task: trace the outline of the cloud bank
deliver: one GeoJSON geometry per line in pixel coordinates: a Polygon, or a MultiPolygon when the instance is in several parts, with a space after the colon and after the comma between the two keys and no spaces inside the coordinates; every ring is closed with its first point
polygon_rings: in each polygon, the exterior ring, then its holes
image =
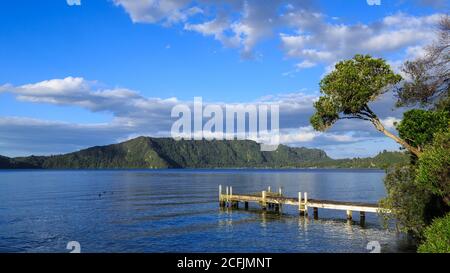
{"type": "MultiPolygon", "coordinates": [[[[142,96],[139,92],[123,88],[103,88],[95,81],[90,81],[80,77],[67,77],[63,79],[52,79],[18,86],[10,85],[4,85],[0,87],[0,91],[14,95],[17,100],[29,103],[68,106],[85,109],[95,114],[104,112],[112,114],[113,118],[108,123],[79,124],[22,117],[0,117],[0,150],[5,151],[7,155],[29,155],[30,151],[36,154],[49,154],[73,151],[95,145],[102,145],[125,140],[141,135],[161,137],[170,137],[170,130],[175,119],[171,118],[171,111],[174,106],[181,103],[191,105],[194,101],[181,101],[176,98],[149,98],[142,96]]],[[[317,99],[317,95],[308,95],[301,92],[268,96],[246,103],[250,104],[261,103],[267,104],[274,103],[280,105],[280,119],[281,143],[297,146],[318,147],[347,144],[383,138],[370,124],[362,121],[341,121],[331,130],[325,133],[315,132],[309,124],[309,119],[313,112],[313,102],[317,99]]],[[[391,128],[394,122],[399,120],[401,116],[401,110],[393,111],[392,99],[387,95],[372,105],[386,125],[391,128]]],[[[214,102],[225,108],[226,104],[214,102]]],[[[213,102],[203,102],[205,106],[213,102]]]]}

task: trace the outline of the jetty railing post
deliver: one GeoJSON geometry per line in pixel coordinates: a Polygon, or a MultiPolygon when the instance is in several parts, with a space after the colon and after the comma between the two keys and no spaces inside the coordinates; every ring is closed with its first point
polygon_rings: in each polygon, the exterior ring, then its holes
{"type": "Polygon", "coordinates": [[[314,219],[317,220],[318,218],[318,208],[316,207],[313,208],[314,219]]]}
{"type": "Polygon", "coordinates": [[[268,191],[270,194],[271,190],[271,186],[268,186],[268,191]]]}
{"type": "Polygon", "coordinates": [[[308,216],[308,207],[307,203],[308,201],[307,192],[304,193],[304,200],[305,198],[304,203],[305,216],[308,216]]]}
{"type": "Polygon", "coordinates": [[[299,213],[302,217],[304,212],[303,210],[302,197],[302,192],[299,192],[298,195],[299,212],[299,213]]]}
{"type": "Polygon", "coordinates": [[[225,203],[226,201],[225,206],[228,207],[229,205],[229,188],[227,185],[226,190],[226,198],[225,203]]]}
{"type": "MultiPolygon", "coordinates": [[[[284,203],[280,202],[279,203],[278,205],[277,203],[276,209],[279,213],[282,209],[282,204],[284,203]]],[[[278,192],[278,193],[281,198],[283,194],[282,193],[282,187],[279,187],[278,192]]]]}
{"type": "Polygon", "coordinates": [[[262,209],[265,210],[267,209],[266,198],[266,191],[262,191],[262,209]]]}
{"type": "Polygon", "coordinates": [[[222,185],[219,185],[219,206],[222,207],[223,207],[222,192],[222,185]]]}
{"type": "Polygon", "coordinates": [[[230,187],[230,198],[229,196],[230,201],[230,205],[228,205],[232,208],[234,208],[234,202],[230,199],[232,199],[233,191],[233,189],[231,185],[230,187]]]}

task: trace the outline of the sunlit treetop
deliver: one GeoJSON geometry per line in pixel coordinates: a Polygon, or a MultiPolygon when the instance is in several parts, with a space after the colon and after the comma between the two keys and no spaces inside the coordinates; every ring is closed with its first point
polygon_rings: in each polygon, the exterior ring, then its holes
{"type": "Polygon", "coordinates": [[[402,81],[402,77],[394,72],[385,60],[371,57],[370,55],[356,55],[353,59],[342,61],[335,65],[335,69],[321,80],[320,84],[320,88],[322,95],[314,105],[316,112],[311,118],[311,123],[315,130],[323,131],[327,129],[340,119],[359,119],[369,121],[374,125],[376,129],[393,139],[414,154],[419,155],[420,151],[402,139],[386,130],[376,114],[369,108],[368,104],[381,96],[402,81]]]}

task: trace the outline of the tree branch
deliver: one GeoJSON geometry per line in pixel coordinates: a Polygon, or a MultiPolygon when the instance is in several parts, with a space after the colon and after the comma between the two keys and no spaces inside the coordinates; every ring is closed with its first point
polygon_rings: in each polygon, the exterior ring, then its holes
{"type": "Polygon", "coordinates": [[[367,118],[360,116],[345,116],[343,117],[342,117],[337,118],[341,120],[344,119],[360,119],[370,121],[372,121],[368,118],[367,118]]]}
{"type": "Polygon", "coordinates": [[[377,130],[378,130],[401,145],[413,154],[418,157],[423,153],[417,148],[411,145],[404,140],[385,129],[385,128],[381,122],[378,118],[375,118],[371,120],[371,121],[377,130]]]}

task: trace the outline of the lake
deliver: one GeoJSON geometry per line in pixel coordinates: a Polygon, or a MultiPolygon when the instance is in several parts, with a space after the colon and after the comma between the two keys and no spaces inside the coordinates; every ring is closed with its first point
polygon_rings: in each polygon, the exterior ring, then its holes
{"type": "Polygon", "coordinates": [[[0,252],[70,252],[66,248],[68,241],[80,242],[82,252],[242,252],[248,253],[277,252],[285,253],[314,252],[368,252],[367,243],[378,240],[382,252],[411,252],[411,246],[406,236],[383,228],[382,222],[376,214],[367,213],[365,227],[358,226],[359,216],[355,213],[354,222],[345,221],[345,211],[319,210],[319,219],[305,218],[299,217],[295,207],[283,207],[283,213],[262,212],[256,204],[251,204],[249,209],[227,210],[218,208],[218,184],[233,186],[233,193],[248,193],[264,190],[270,185],[274,191],[281,187],[287,196],[297,197],[299,191],[308,192],[308,198],[348,201],[376,202],[385,196],[383,181],[384,172],[377,170],[332,170],[313,169],[309,170],[151,170],[61,171],[33,170],[27,171],[0,171],[0,252]]]}

